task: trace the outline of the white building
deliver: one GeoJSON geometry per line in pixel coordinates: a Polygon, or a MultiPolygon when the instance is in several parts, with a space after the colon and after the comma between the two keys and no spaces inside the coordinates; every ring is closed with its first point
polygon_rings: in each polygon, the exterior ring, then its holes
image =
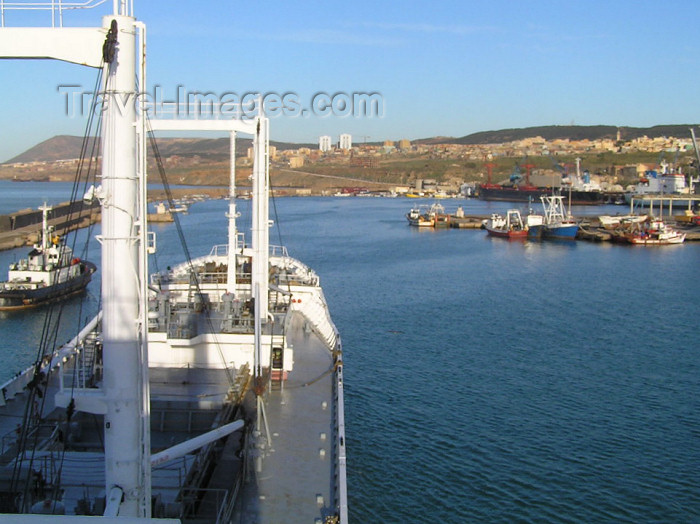
{"type": "Polygon", "coordinates": [[[326,135],[327,136],[320,136],[319,139],[319,147],[320,151],[325,152],[330,151],[331,149],[331,137],[326,135]]]}
{"type": "Polygon", "coordinates": [[[339,145],[340,149],[348,150],[352,148],[352,139],[350,134],[341,134],[339,138],[339,145]]]}

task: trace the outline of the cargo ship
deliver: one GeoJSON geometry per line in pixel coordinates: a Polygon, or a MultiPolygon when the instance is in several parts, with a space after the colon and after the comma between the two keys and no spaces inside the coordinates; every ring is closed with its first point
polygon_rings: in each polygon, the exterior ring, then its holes
{"type": "Polygon", "coordinates": [[[488,174],[488,182],[477,187],[477,194],[480,199],[488,201],[531,202],[540,201],[541,197],[548,197],[554,195],[560,195],[573,205],[601,205],[605,203],[607,197],[599,188],[587,187],[585,182],[581,182],[580,176],[573,180],[568,179],[560,181],[559,185],[545,186],[536,186],[530,183],[531,164],[524,165],[526,172],[525,176],[521,175],[520,166],[516,164],[514,171],[510,176],[509,182],[499,184],[491,182],[493,164],[487,164],[488,174]]]}

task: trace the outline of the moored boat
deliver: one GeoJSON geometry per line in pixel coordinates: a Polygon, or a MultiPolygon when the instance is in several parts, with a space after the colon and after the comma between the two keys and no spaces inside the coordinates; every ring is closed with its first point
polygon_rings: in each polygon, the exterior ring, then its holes
{"type": "Polygon", "coordinates": [[[499,237],[512,239],[521,238],[526,238],[528,234],[528,229],[521,217],[519,210],[512,209],[507,211],[505,216],[496,213],[492,214],[490,218],[486,220],[484,226],[489,235],[499,237]]]}
{"type": "Polygon", "coordinates": [[[530,228],[530,236],[552,239],[575,239],[579,226],[575,219],[569,214],[565,210],[563,202],[564,197],[557,195],[541,196],[544,213],[542,217],[541,225],[530,228]]]}
{"type": "Polygon", "coordinates": [[[409,225],[417,227],[434,227],[434,217],[431,217],[429,213],[429,208],[426,204],[415,208],[412,208],[406,215],[409,225]]]}
{"type": "Polygon", "coordinates": [[[634,215],[629,214],[625,215],[601,215],[597,217],[601,225],[605,229],[613,229],[619,226],[634,223],[644,222],[649,217],[646,215],[634,215]]]}
{"type": "Polygon", "coordinates": [[[651,217],[643,222],[634,222],[612,231],[612,239],[617,242],[635,245],[667,245],[680,244],[685,241],[686,234],[679,231],[669,226],[660,218],[651,217]]]}
{"type": "Polygon", "coordinates": [[[450,215],[446,213],[444,208],[440,203],[435,203],[430,206],[429,215],[433,219],[434,227],[437,228],[445,228],[450,227],[450,215]]]}
{"type": "Polygon", "coordinates": [[[409,225],[417,227],[422,227],[445,228],[450,227],[451,218],[449,214],[445,213],[444,207],[438,203],[434,203],[431,205],[422,205],[411,209],[406,215],[409,225]]]}
{"type": "Polygon", "coordinates": [[[48,213],[52,208],[44,204],[40,209],[43,211],[42,228],[39,241],[24,259],[9,265],[8,280],[0,283],[0,310],[22,310],[69,298],[84,291],[89,283],[96,268],[95,264],[74,256],[72,250],[59,235],[52,235],[52,229],[48,224],[48,213]]]}

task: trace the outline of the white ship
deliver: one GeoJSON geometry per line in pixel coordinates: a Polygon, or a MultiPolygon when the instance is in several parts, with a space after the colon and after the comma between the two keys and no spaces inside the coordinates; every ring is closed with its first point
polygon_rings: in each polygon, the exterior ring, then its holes
{"type": "MultiPolygon", "coordinates": [[[[145,85],[145,25],[133,18],[133,1],[113,1],[114,13],[104,17],[100,28],[0,28],[0,56],[4,58],[55,58],[103,69],[102,186],[99,197],[102,203],[102,309],[69,344],[49,350],[27,369],[3,385],[0,400],[0,512],[8,522],[83,522],[98,518],[157,519],[161,522],[292,522],[347,523],[342,347],[339,335],[331,319],[317,274],[279,247],[269,245],[268,120],[261,114],[244,121],[152,121],[148,125],[140,108],[108,103],[116,96],[134,96],[137,79],[145,85]],[[148,278],[148,252],[153,247],[146,225],[146,126],[156,129],[216,129],[230,133],[232,157],[237,133],[251,135],[255,146],[252,239],[248,244],[237,230],[235,199],[231,197],[228,217],[228,244],[212,248],[210,253],[148,278]]],[[[96,7],[104,2],[45,3],[49,9],[96,7]]],[[[231,159],[231,196],[235,195],[235,158],[231,159]]]]}

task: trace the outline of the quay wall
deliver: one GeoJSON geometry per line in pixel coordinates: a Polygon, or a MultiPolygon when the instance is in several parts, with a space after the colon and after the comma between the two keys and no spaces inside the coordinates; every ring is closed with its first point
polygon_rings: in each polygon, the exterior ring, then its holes
{"type": "MultiPolygon", "coordinates": [[[[76,217],[87,216],[100,211],[100,205],[98,201],[89,204],[82,201],[61,203],[55,206],[48,212],[48,221],[53,222],[59,219],[63,218],[63,223],[68,223],[74,221],[76,217]]],[[[6,215],[0,215],[0,232],[7,232],[14,231],[33,226],[41,226],[43,219],[43,212],[40,210],[22,210],[17,212],[6,215]]]]}

